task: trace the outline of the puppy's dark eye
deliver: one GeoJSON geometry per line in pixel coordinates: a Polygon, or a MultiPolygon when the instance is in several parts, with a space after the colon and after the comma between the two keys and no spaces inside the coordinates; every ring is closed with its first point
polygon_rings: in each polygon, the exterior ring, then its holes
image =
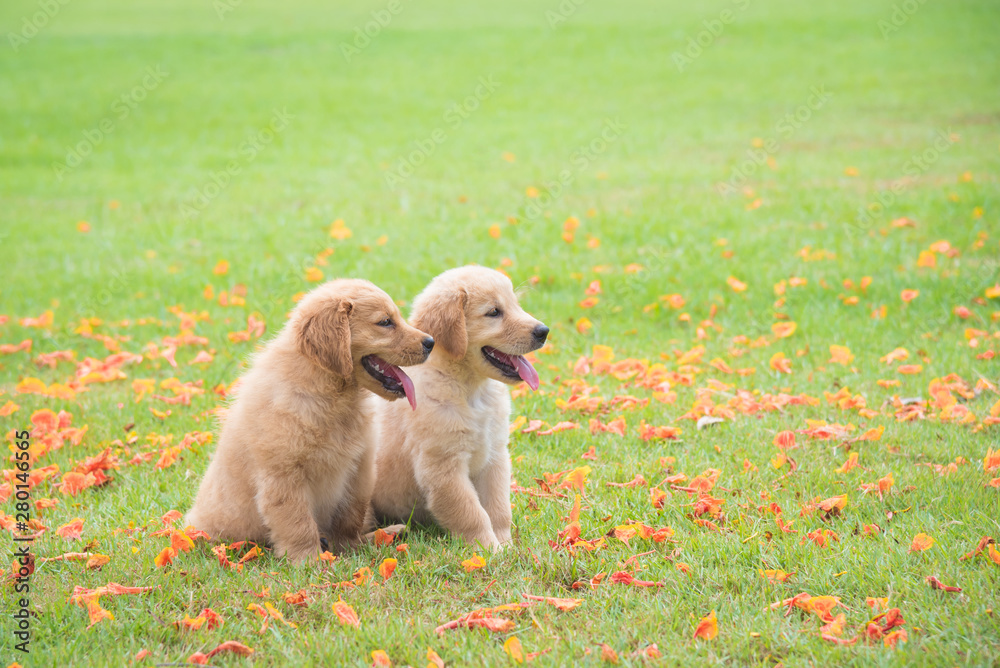
{"type": "Polygon", "coordinates": [[[498,317],[502,315],[502,312],[497,308],[493,308],[493,309],[486,313],[485,316],[493,318],[494,317],[498,317]]]}
{"type": "Polygon", "coordinates": [[[380,327],[392,327],[393,323],[391,319],[387,318],[375,324],[380,327]]]}

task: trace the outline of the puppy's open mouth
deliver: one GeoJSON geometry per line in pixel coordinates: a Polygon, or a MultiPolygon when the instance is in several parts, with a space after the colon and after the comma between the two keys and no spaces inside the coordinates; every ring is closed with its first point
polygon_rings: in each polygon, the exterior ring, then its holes
{"type": "Polygon", "coordinates": [[[504,353],[495,348],[485,345],[482,349],[483,357],[494,366],[506,377],[512,379],[520,379],[527,383],[532,390],[537,390],[539,386],[539,377],[537,372],[528,360],[523,356],[504,353]]]}
{"type": "Polygon", "coordinates": [[[375,355],[362,356],[361,363],[365,370],[389,392],[406,397],[412,408],[416,410],[416,403],[414,386],[411,380],[402,369],[389,363],[375,355]]]}

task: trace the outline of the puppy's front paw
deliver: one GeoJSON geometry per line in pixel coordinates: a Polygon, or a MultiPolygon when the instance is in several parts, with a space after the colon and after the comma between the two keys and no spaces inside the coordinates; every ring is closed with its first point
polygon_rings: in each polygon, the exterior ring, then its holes
{"type": "Polygon", "coordinates": [[[321,544],[320,539],[317,535],[316,541],[308,544],[283,544],[277,541],[274,550],[274,555],[278,557],[286,557],[293,565],[298,566],[315,559],[321,552],[321,544]]]}
{"type": "Polygon", "coordinates": [[[498,542],[494,545],[490,545],[490,550],[494,553],[498,553],[513,549],[513,544],[509,539],[504,542],[498,542]]]}
{"type": "Polygon", "coordinates": [[[495,552],[501,549],[501,543],[491,531],[490,533],[467,539],[468,543],[474,546],[480,546],[485,549],[495,552]]]}

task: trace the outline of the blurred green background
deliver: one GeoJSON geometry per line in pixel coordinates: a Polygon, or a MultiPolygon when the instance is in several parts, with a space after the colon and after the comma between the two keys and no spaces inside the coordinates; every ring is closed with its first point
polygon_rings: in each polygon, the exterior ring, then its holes
{"type": "MultiPolygon", "coordinates": [[[[209,313],[195,333],[209,338],[215,363],[190,367],[195,349],[181,348],[176,369],[148,358],[128,376],[230,384],[257,343],[228,340],[256,310],[274,333],[314,266],[326,276],[368,277],[404,303],[446,268],[470,262],[503,267],[526,292],[524,306],[552,327],[551,354],[540,358],[544,392],[515,400],[515,416],[580,421],[584,428],[545,437],[515,434],[512,444],[518,483],[581,465],[580,454],[598,444],[582,525],[591,538],[628,519],[674,527],[695,577],[688,579],[657,553],[639,575],[668,582],[656,593],[602,585],[579,611],[521,626],[527,651],[556,648],[542,663],[596,662],[598,641],[624,652],[657,641],[672,663],[991,665],[997,654],[996,571],[988,561],[957,562],[982,534],[997,535],[996,490],[985,488],[981,460],[997,434],[932,420],[901,424],[892,417],[891,396],[926,397],[928,380],[951,373],[997,383],[997,364],[974,356],[996,346],[997,302],[984,291],[1000,281],[1000,48],[1000,4],[989,0],[806,3],[791,0],[450,3],[436,0],[350,2],[6,0],[0,5],[0,283],[0,344],[33,338],[33,352],[0,357],[0,387],[23,408],[0,422],[7,432],[40,408],[67,409],[90,428],[84,445],[52,453],[62,472],[106,447],[131,422],[138,434],[209,429],[206,412],[221,403],[210,391],[162,422],[121,382],[96,386],[72,403],[14,392],[25,376],[65,383],[70,367],[40,368],[31,358],[62,348],[103,359],[106,347],[74,333],[83,317],[105,320],[97,329],[133,353],[179,330],[170,306],[209,313]],[[628,413],[627,437],[589,436],[585,416],[554,407],[574,362],[596,344],[613,345],[617,354],[676,364],[679,353],[699,345],[734,367],[757,367],[754,377],[729,377],[703,364],[697,387],[678,387],[679,400],[628,413]],[[668,425],[689,409],[708,377],[751,390],[821,393],[849,386],[884,414],[870,422],[827,405],[732,421],[701,432],[685,420],[681,442],[643,442],[635,436],[639,420],[668,425]],[[912,638],[895,655],[878,647],[841,648],[816,638],[817,621],[760,614],[769,602],[805,590],[844,597],[852,625],[865,622],[865,597],[891,595],[907,618],[912,638]],[[655,483],[666,455],[690,476],[716,466],[731,494],[726,532],[710,532],[690,522],[685,493],[654,510],[646,491],[605,488],[641,473],[655,483]],[[805,417],[888,427],[882,442],[862,445],[864,468],[846,477],[834,472],[847,453],[826,443],[802,448],[796,477],[770,467],[774,431],[803,427],[805,417]],[[791,515],[816,495],[851,494],[846,516],[831,524],[844,541],[827,551],[777,535],[772,519],[755,511],[766,487],[791,515]],[[878,359],[901,345],[924,374],[902,377],[878,359]],[[884,522],[886,510],[907,508],[884,538],[854,536],[859,522],[884,522]],[[717,608],[721,635],[712,643],[689,642],[695,623],[717,608]],[[854,490],[893,471],[897,490],[884,501],[854,490]],[[967,588],[961,598],[930,590],[922,578],[931,573],[967,588]],[[916,464],[947,463],[960,455],[973,462],[948,479],[916,464]],[[939,540],[934,552],[908,556],[909,540],[923,530],[939,540]],[[918,254],[943,239],[959,253],[937,252],[935,267],[918,267],[918,254]],[[768,584],[756,571],[765,567],[799,572],[788,585],[768,584]],[[856,358],[851,366],[829,364],[831,344],[848,346],[856,358]],[[738,335],[769,337],[770,346],[732,352],[738,335]],[[774,341],[770,325],[786,319],[799,323],[795,336],[774,341]],[[792,359],[792,375],[777,374],[767,362],[779,350],[792,359]],[[17,319],[55,311],[51,328],[23,327],[17,319]],[[578,306],[593,280],[601,280],[600,302],[590,310],[578,306]],[[243,285],[247,303],[223,307],[217,295],[243,285]],[[779,299],[773,286],[794,276],[808,280],[779,299]],[[978,349],[968,347],[967,328],[987,330],[978,349]],[[677,311],[659,297],[677,292],[687,303],[677,311]],[[866,292],[843,285],[867,275],[874,279],[866,292]],[[579,220],[573,243],[564,242],[564,222],[579,220]],[[908,306],[899,299],[903,289],[921,290],[908,306]],[[879,387],[879,378],[901,379],[900,388],[879,387]],[[956,305],[970,308],[969,321],[952,315],[956,305]],[[589,334],[576,331],[581,316],[593,322],[589,334]],[[337,219],[352,233],[330,236],[337,219]],[[744,458],[761,470],[744,477],[744,458]],[[729,276],[749,286],[734,293],[729,276]]],[[[61,505],[44,518],[53,527],[85,515],[88,533],[113,560],[102,572],[82,572],[78,564],[47,563],[39,579],[36,665],[120,664],[146,646],[157,660],[180,661],[231,636],[258,648],[260,662],[366,663],[374,648],[415,664],[431,644],[451,663],[503,662],[502,637],[431,634],[435,625],[475,607],[516,600],[522,590],[565,596],[572,581],[616,568],[645,544],[618,545],[576,560],[548,548],[569,511],[564,502],[515,496],[519,546],[470,576],[458,565],[471,551],[431,531],[411,534],[411,552],[388,586],[347,593],[365,622],[356,635],[331,626],[330,595],[306,610],[285,609],[301,631],[260,636],[246,590],[309,587],[315,576],[267,558],[237,577],[219,569],[206,545],[163,573],[151,563],[163,542],[117,531],[188,506],[211,449],[193,449],[166,470],[124,467],[113,484],[61,505]],[[117,581],[163,585],[155,595],[105,602],[119,618],[85,633],[86,613],[66,602],[72,587],[117,581]],[[214,605],[229,621],[212,635],[184,635],[171,622],[214,605]]],[[[365,551],[340,561],[327,577],[341,580],[385,555],[365,551]]],[[[641,390],[591,375],[606,397],[641,390]]],[[[997,397],[985,392],[967,405],[981,419],[997,397]]],[[[44,555],[67,548],[48,536],[44,555]]],[[[802,533],[821,525],[803,518],[802,533]]]]}

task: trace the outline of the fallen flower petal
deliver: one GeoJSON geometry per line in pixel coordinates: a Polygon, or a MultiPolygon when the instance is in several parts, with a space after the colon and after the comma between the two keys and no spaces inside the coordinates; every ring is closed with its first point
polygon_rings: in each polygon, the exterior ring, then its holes
{"type": "Polygon", "coordinates": [[[354,609],[340,598],[337,602],[333,604],[332,609],[340,621],[342,625],[349,626],[360,627],[360,621],[358,616],[354,609]]]}
{"type": "Polygon", "coordinates": [[[522,596],[527,599],[532,600],[545,602],[553,606],[562,611],[568,611],[577,607],[583,603],[583,599],[569,598],[561,598],[538,596],[522,593],[522,596]]]}
{"type": "Polygon", "coordinates": [[[524,652],[520,640],[517,636],[511,636],[503,645],[503,649],[517,665],[525,662],[524,652]]]}
{"type": "Polygon", "coordinates": [[[462,565],[466,572],[470,572],[485,567],[486,563],[484,559],[476,553],[470,558],[462,561],[462,565]]]}
{"type": "Polygon", "coordinates": [[[385,558],[378,568],[379,574],[383,577],[383,581],[389,579],[393,574],[398,562],[396,558],[385,558]]]}
{"type": "Polygon", "coordinates": [[[630,573],[623,571],[619,571],[612,573],[609,577],[609,581],[616,584],[622,584],[640,587],[661,587],[665,586],[663,582],[656,582],[637,579],[633,577],[630,573]]]}
{"type": "Polygon", "coordinates": [[[63,525],[56,530],[56,534],[67,540],[75,540],[80,538],[81,536],[84,520],[80,518],[76,518],[72,521],[63,525]]]}
{"type": "Polygon", "coordinates": [[[933,589],[949,592],[961,592],[963,588],[952,586],[943,585],[935,576],[927,576],[925,579],[933,589]]]}
{"type": "Polygon", "coordinates": [[[718,635],[718,624],[715,610],[713,610],[708,616],[701,619],[697,625],[693,637],[695,639],[700,638],[711,641],[718,635]]]}
{"type": "Polygon", "coordinates": [[[913,539],[908,552],[911,553],[927,550],[934,545],[934,539],[928,535],[923,533],[918,533],[913,539]]]}
{"type": "Polygon", "coordinates": [[[607,663],[616,664],[620,662],[619,656],[615,650],[605,643],[601,643],[599,646],[601,649],[601,660],[607,663]]]}
{"type": "Polygon", "coordinates": [[[218,654],[227,652],[236,654],[242,656],[249,656],[255,653],[253,649],[237,641],[231,640],[220,644],[206,655],[210,658],[218,654]]]}
{"type": "Polygon", "coordinates": [[[89,557],[86,562],[86,568],[89,570],[100,570],[102,567],[110,562],[110,557],[105,555],[95,554],[89,557]]]}
{"type": "Polygon", "coordinates": [[[114,621],[114,615],[100,606],[96,597],[92,597],[87,599],[85,603],[90,622],[88,629],[92,627],[96,624],[106,619],[110,621],[114,621]]]}
{"type": "Polygon", "coordinates": [[[174,559],[177,555],[177,551],[171,547],[165,547],[154,559],[154,564],[157,566],[162,568],[172,563],[174,559]]]}

